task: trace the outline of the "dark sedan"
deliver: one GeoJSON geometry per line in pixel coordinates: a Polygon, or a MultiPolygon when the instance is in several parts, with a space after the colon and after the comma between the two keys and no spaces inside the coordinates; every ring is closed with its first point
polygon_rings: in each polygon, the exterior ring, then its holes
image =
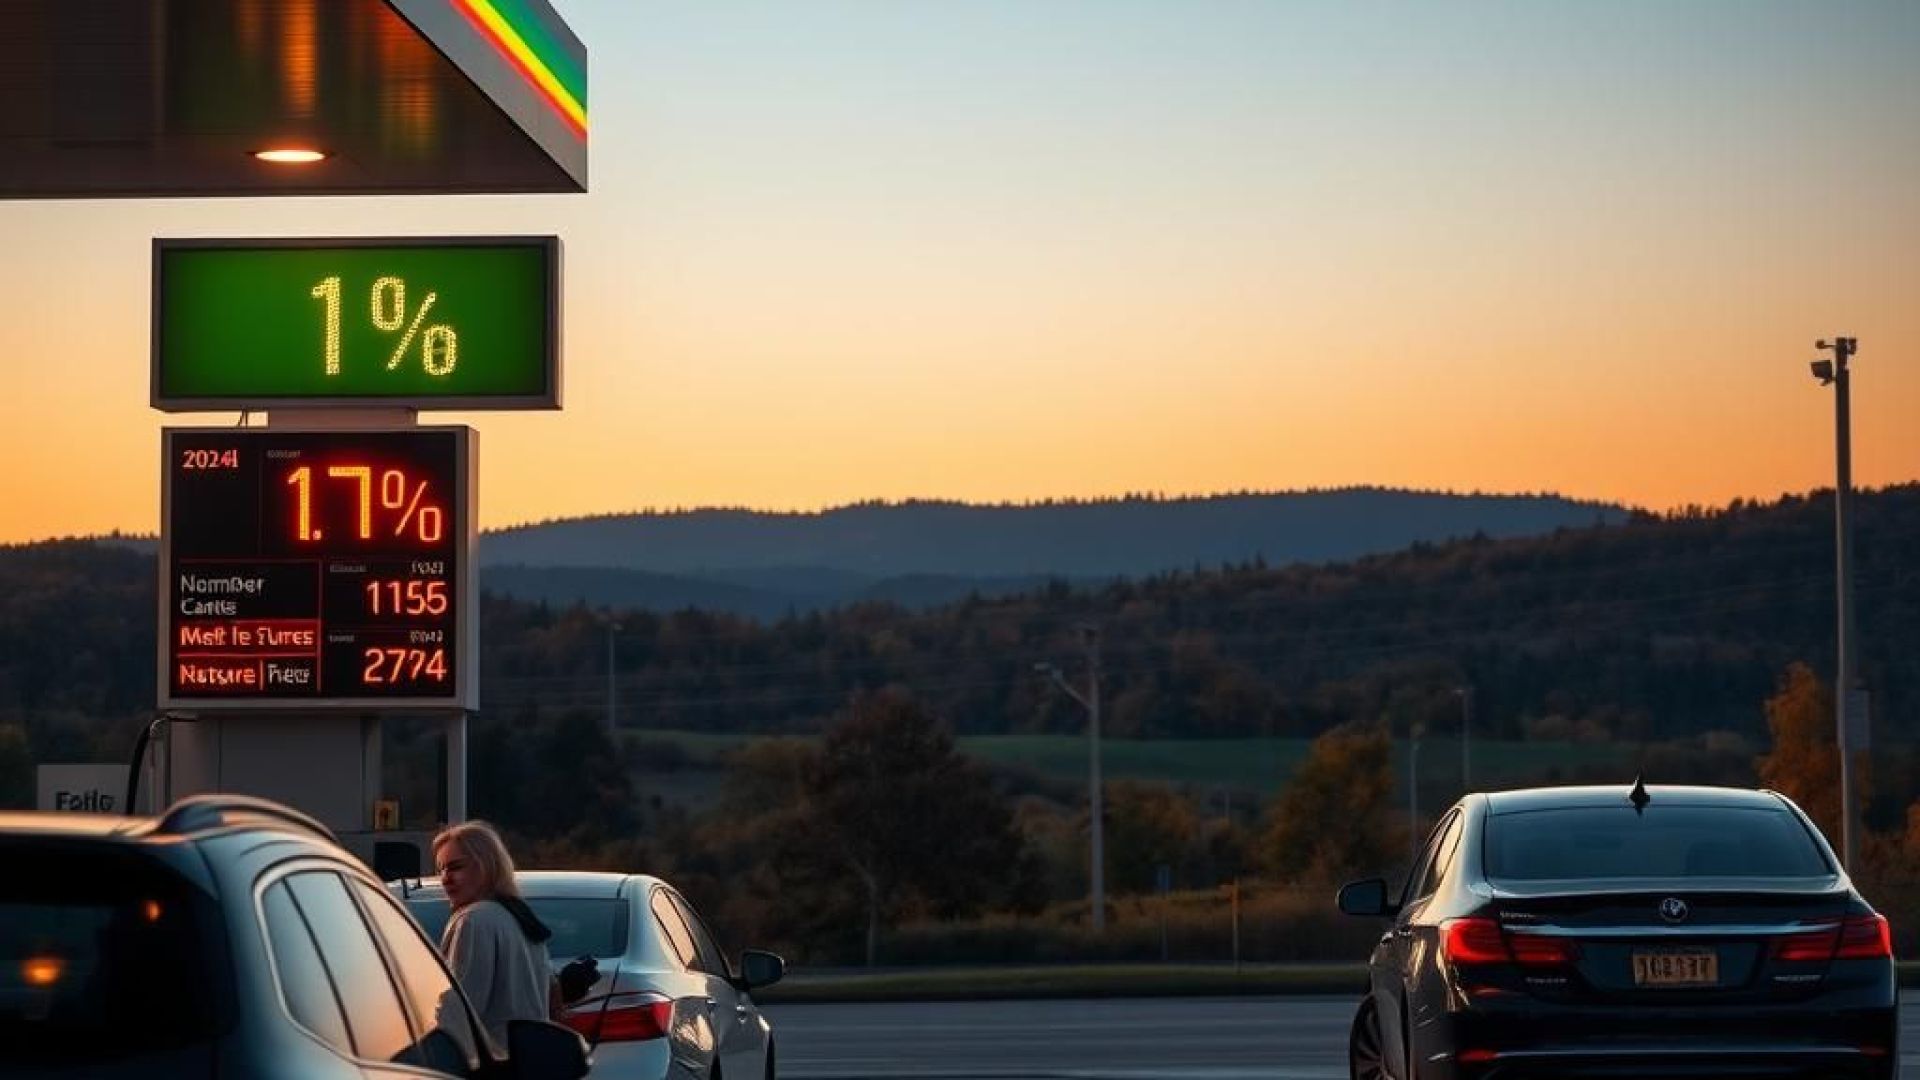
{"type": "Polygon", "coordinates": [[[1380,878],[1349,884],[1339,894],[1343,912],[1391,920],[1371,957],[1371,987],[1356,1013],[1349,1045],[1354,1080],[1520,1080],[1581,1077],[1891,1078],[1897,1067],[1896,979],[1888,924],[1856,891],[1817,828],[1792,802],[1770,791],[1636,786],[1561,788],[1469,795],[1438,823],[1396,901],[1380,878]]]}

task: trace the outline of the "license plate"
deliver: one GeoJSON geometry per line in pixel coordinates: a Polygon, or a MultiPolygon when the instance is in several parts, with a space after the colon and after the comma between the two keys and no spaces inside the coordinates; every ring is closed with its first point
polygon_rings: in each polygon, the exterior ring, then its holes
{"type": "Polygon", "coordinates": [[[1674,949],[1654,951],[1635,951],[1632,956],[1635,986],[1669,987],[1712,986],[1719,982],[1717,951],[1710,949],[1674,949]]]}

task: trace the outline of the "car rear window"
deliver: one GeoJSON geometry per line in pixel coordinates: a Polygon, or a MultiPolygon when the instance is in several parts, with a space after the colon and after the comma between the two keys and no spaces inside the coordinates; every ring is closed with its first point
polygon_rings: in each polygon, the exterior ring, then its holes
{"type": "MultiPolygon", "coordinates": [[[[527,903],[554,935],[549,944],[549,954],[558,963],[580,956],[615,957],[624,955],[627,947],[629,916],[628,900],[612,898],[555,898],[527,897],[527,903]]],[[[451,911],[443,898],[407,900],[407,907],[432,940],[439,943],[451,911]]]]}
{"type": "Polygon", "coordinates": [[[1492,815],[1486,821],[1485,870],[1489,879],[1513,881],[1643,878],[1798,878],[1827,876],[1834,871],[1801,821],[1787,810],[1755,807],[1650,806],[1641,814],[1629,806],[1561,808],[1492,815]]]}
{"type": "Polygon", "coordinates": [[[49,1060],[71,1065],[167,1051],[212,1039],[232,1024],[232,976],[216,902],[155,857],[116,843],[83,844],[0,841],[0,985],[0,1044],[9,1060],[49,1060]]]}

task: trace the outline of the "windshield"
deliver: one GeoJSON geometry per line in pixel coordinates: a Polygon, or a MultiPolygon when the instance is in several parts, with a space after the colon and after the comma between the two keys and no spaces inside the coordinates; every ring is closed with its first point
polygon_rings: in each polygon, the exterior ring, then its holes
{"type": "Polygon", "coordinates": [[[1638,814],[1630,806],[1565,808],[1496,815],[1487,819],[1485,865],[1488,879],[1514,881],[1596,878],[1800,878],[1826,876],[1833,871],[1805,827],[1787,810],[1738,807],[1657,807],[1638,814]]]}
{"type": "MultiPolygon", "coordinates": [[[[554,935],[549,944],[549,953],[557,962],[581,956],[616,957],[625,954],[628,934],[629,911],[628,900],[612,898],[554,898],[526,897],[528,904],[554,935]]],[[[408,908],[432,940],[439,941],[451,912],[444,898],[416,898],[407,901],[408,908]]]]}
{"type": "Polygon", "coordinates": [[[0,859],[8,868],[0,878],[0,1045],[8,1060],[47,1058],[95,1061],[168,1050],[208,1039],[227,1026],[231,976],[213,902],[165,866],[136,852],[109,845],[46,847],[33,844],[0,844],[0,859]]]}

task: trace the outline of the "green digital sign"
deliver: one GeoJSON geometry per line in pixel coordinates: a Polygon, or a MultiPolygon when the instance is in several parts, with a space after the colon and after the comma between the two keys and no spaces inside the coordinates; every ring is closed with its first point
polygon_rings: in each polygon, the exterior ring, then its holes
{"type": "Polygon", "coordinates": [[[388,406],[440,409],[559,408],[559,241],[553,237],[155,241],[152,404],[163,411],[388,406]]]}

